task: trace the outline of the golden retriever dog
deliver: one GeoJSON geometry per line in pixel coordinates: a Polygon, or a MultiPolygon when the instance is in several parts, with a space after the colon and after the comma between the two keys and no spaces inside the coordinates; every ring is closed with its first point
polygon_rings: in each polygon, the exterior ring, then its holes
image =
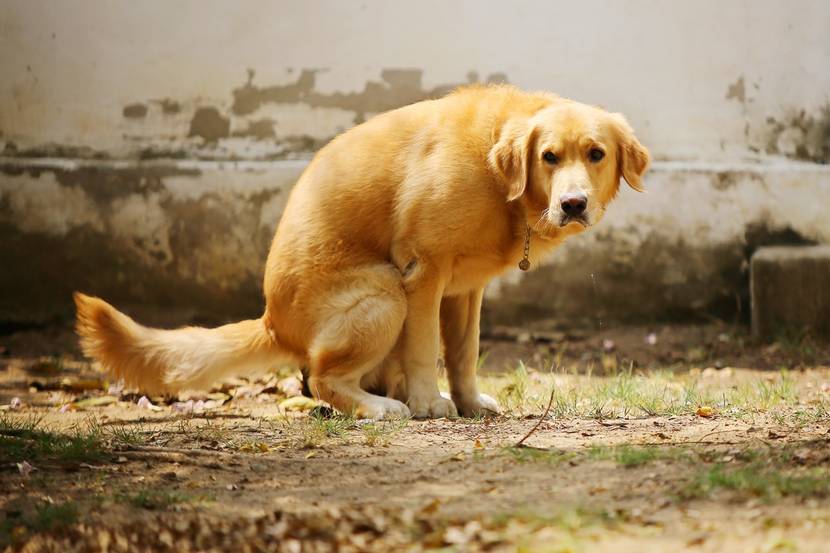
{"type": "Polygon", "coordinates": [[[518,265],[526,270],[562,241],[598,223],[618,191],[621,178],[638,191],[650,157],[623,116],[543,92],[529,94],[511,86],[473,86],[460,89],[440,99],[425,101],[381,114],[333,139],[317,153],[292,190],[271,246],[264,277],[265,312],[262,317],[212,329],[188,327],[168,331],[144,327],[100,299],[76,293],[77,327],[84,352],[129,386],[156,393],[207,387],[224,376],[250,374],[287,361],[303,365],[311,394],[340,410],[363,418],[475,416],[499,409],[494,399],[478,392],[475,372],[479,349],[479,325],[483,291],[489,280],[518,265]],[[441,395],[438,385],[438,362],[442,346],[451,395],[441,395]]]}

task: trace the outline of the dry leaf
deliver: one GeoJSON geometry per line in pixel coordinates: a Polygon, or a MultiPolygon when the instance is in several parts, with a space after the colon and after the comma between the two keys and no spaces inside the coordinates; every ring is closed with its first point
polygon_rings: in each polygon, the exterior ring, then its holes
{"type": "Polygon", "coordinates": [[[99,390],[103,390],[105,385],[104,381],[97,379],[76,379],[64,378],[61,382],[61,386],[64,390],[72,392],[83,392],[99,390]]]}
{"type": "Polygon", "coordinates": [[[420,509],[421,514],[431,514],[435,513],[439,509],[441,505],[441,501],[437,498],[435,498],[429,503],[420,509]]]}
{"type": "Polygon", "coordinates": [[[291,376],[283,379],[277,382],[276,388],[288,397],[294,397],[302,395],[302,383],[298,378],[291,376]]]}
{"type": "Polygon", "coordinates": [[[696,411],[696,415],[700,417],[709,418],[714,417],[716,413],[715,409],[709,406],[700,406],[696,411]]]}
{"type": "Polygon", "coordinates": [[[114,396],[99,396],[77,401],[72,403],[72,409],[77,410],[83,410],[91,408],[107,406],[117,402],[118,398],[114,396]]]}
{"type": "Polygon", "coordinates": [[[297,396],[285,399],[279,403],[279,407],[288,411],[308,411],[321,404],[313,399],[303,396],[297,396]]]}

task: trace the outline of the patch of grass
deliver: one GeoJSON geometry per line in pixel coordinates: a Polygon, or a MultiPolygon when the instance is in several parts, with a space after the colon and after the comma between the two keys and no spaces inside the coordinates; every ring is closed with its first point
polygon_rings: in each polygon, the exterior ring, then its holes
{"type": "Polygon", "coordinates": [[[814,365],[818,363],[820,359],[820,349],[817,345],[815,340],[808,329],[782,325],[777,330],[775,338],[775,342],[788,357],[795,360],[798,365],[814,365]]]}
{"type": "Polygon", "coordinates": [[[583,550],[582,538],[587,537],[585,533],[599,528],[612,529],[625,521],[624,516],[606,509],[596,509],[585,507],[563,509],[552,513],[544,513],[523,511],[506,513],[502,513],[485,522],[488,530],[506,534],[507,541],[515,541],[519,545],[518,551],[574,552],[583,550]]]}
{"type": "Polygon", "coordinates": [[[409,419],[397,419],[399,420],[379,421],[375,421],[364,424],[360,427],[364,435],[365,443],[368,447],[377,446],[385,447],[390,444],[391,439],[405,428],[409,424],[409,419]]]}
{"type": "Polygon", "coordinates": [[[179,429],[182,434],[187,434],[196,439],[206,442],[224,445],[229,447],[233,444],[236,434],[233,429],[225,426],[210,419],[205,419],[202,424],[192,418],[186,418],[179,421],[179,429]]]}
{"type": "Polygon", "coordinates": [[[666,446],[645,446],[641,447],[624,444],[619,446],[593,446],[583,451],[570,451],[554,449],[545,449],[529,447],[503,447],[503,452],[519,462],[545,462],[555,464],[563,462],[578,462],[582,460],[611,460],[624,467],[638,467],[658,460],[683,461],[691,459],[690,453],[686,448],[666,446]]]}
{"type": "Polygon", "coordinates": [[[115,497],[117,501],[128,504],[134,507],[149,510],[165,510],[174,505],[193,501],[193,497],[174,491],[155,489],[144,489],[134,493],[119,494],[115,497]]]}
{"type": "Polygon", "coordinates": [[[40,428],[42,420],[36,417],[18,417],[3,414],[0,418],[0,462],[21,462],[25,460],[33,464],[43,460],[68,463],[89,462],[99,461],[107,456],[101,426],[94,421],[90,420],[74,427],[68,433],[54,432],[40,428]]]}
{"type": "Polygon", "coordinates": [[[303,420],[300,439],[301,447],[306,448],[310,448],[319,447],[329,439],[334,438],[341,438],[345,437],[347,431],[355,427],[355,421],[354,417],[337,413],[332,416],[326,416],[320,413],[313,413],[303,420]]]}
{"type": "Polygon", "coordinates": [[[757,414],[768,414],[775,417],[782,423],[802,425],[825,419],[830,411],[830,400],[821,397],[811,400],[809,407],[802,403],[803,397],[794,378],[786,371],[748,378],[736,371],[703,375],[694,372],[677,374],[665,371],[656,371],[640,374],[630,367],[609,376],[577,375],[561,371],[554,372],[534,371],[521,364],[513,372],[502,375],[483,375],[480,379],[482,389],[497,398],[505,414],[521,416],[529,412],[537,413],[544,409],[552,387],[554,395],[550,413],[552,417],[562,419],[574,418],[597,419],[694,415],[700,406],[712,407],[719,416],[751,421],[757,414]]]}
{"type": "Polygon", "coordinates": [[[705,498],[718,489],[728,490],[742,494],[761,498],[768,501],[785,497],[827,497],[830,493],[830,475],[828,471],[815,469],[803,471],[793,471],[774,466],[765,466],[761,463],[757,462],[738,467],[729,467],[721,464],[702,470],[695,478],[679,495],[684,499],[705,498]]]}
{"type": "Polygon", "coordinates": [[[553,464],[569,461],[578,457],[575,453],[557,449],[544,449],[524,446],[520,447],[511,446],[503,448],[503,452],[519,462],[545,462],[553,464]]]}
{"type": "Polygon", "coordinates": [[[0,523],[0,546],[6,546],[29,535],[44,532],[56,531],[76,523],[79,518],[79,509],[73,501],[56,504],[46,503],[35,506],[34,510],[24,513],[17,511],[7,511],[4,518],[0,523]]]}
{"type": "Polygon", "coordinates": [[[141,430],[140,426],[134,425],[119,425],[109,427],[106,432],[108,436],[114,445],[139,446],[149,444],[149,433],[141,430]]]}
{"type": "Polygon", "coordinates": [[[71,501],[59,504],[44,504],[36,507],[31,527],[36,532],[57,530],[59,528],[73,524],[78,521],[79,515],[77,505],[71,501]]]}
{"type": "Polygon", "coordinates": [[[689,456],[685,448],[656,446],[649,446],[639,447],[626,444],[612,447],[600,446],[592,446],[588,451],[588,458],[596,460],[613,460],[620,466],[632,468],[644,465],[659,460],[686,460],[689,456]]]}
{"type": "Polygon", "coordinates": [[[501,407],[508,412],[514,412],[523,413],[528,405],[528,397],[527,393],[529,386],[528,371],[524,363],[520,362],[518,367],[512,372],[506,375],[507,382],[497,391],[496,396],[501,407]]]}

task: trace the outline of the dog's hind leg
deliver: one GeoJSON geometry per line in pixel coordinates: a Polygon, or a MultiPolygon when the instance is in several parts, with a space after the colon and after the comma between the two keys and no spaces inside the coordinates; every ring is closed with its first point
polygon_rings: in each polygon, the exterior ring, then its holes
{"type": "Polygon", "coordinates": [[[399,338],[406,315],[406,298],[400,283],[400,274],[390,266],[380,266],[354,272],[346,280],[347,286],[341,281],[337,291],[321,302],[324,315],[320,320],[309,350],[309,371],[308,386],[314,396],[329,403],[341,412],[353,414],[360,418],[382,419],[409,416],[409,410],[405,404],[397,400],[372,394],[361,388],[361,377],[380,366],[399,338]]]}

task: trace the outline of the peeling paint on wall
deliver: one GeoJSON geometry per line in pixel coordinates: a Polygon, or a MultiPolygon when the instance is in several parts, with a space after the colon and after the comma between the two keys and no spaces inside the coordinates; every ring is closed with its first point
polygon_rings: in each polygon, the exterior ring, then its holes
{"type": "MultiPolygon", "coordinates": [[[[233,90],[234,100],[231,111],[238,116],[248,115],[255,112],[263,105],[269,103],[286,104],[295,103],[304,103],[312,107],[333,107],[355,112],[354,123],[361,123],[369,113],[378,113],[430,98],[440,97],[463,83],[455,83],[440,85],[430,89],[424,89],[422,83],[423,69],[384,69],[381,73],[381,81],[367,81],[361,92],[347,92],[322,93],[315,91],[316,77],[319,70],[311,69],[303,69],[295,82],[284,85],[260,87],[253,84],[255,72],[249,68],[247,82],[241,87],[233,90]]],[[[487,78],[486,82],[507,82],[507,76],[503,73],[494,73],[487,78]]],[[[478,81],[478,74],[470,71],[467,84],[478,81]]]]}
{"type": "Polygon", "coordinates": [[[165,99],[157,100],[156,101],[162,107],[162,112],[166,115],[173,115],[178,114],[181,110],[181,105],[177,101],[166,98],[165,99]]]}
{"type": "Polygon", "coordinates": [[[123,116],[126,118],[143,118],[147,115],[148,111],[148,107],[144,104],[140,103],[133,103],[135,104],[130,104],[124,107],[123,112],[123,116]]]}
{"type": "Polygon", "coordinates": [[[191,120],[189,133],[188,136],[192,137],[197,136],[202,138],[208,143],[213,143],[222,138],[228,137],[230,129],[230,120],[222,116],[216,107],[203,107],[196,110],[191,120]]]}
{"type": "Polygon", "coordinates": [[[745,103],[746,99],[746,92],[744,78],[743,76],[740,76],[736,82],[729,85],[725,98],[728,100],[730,99],[734,99],[740,103],[745,103]]]}
{"type": "Polygon", "coordinates": [[[769,154],[779,154],[795,159],[824,163],[830,163],[830,104],[827,104],[814,114],[809,114],[804,110],[793,113],[779,120],[773,117],[767,118],[768,134],[765,151],[769,154]]]}
{"type": "Polygon", "coordinates": [[[105,170],[88,167],[76,169],[43,168],[0,172],[0,258],[4,259],[0,282],[5,292],[0,300],[0,321],[45,321],[70,310],[72,290],[81,289],[130,304],[152,302],[187,307],[200,313],[251,316],[261,308],[261,279],[266,253],[296,171],[282,176],[269,172],[183,170],[172,166],[130,167],[105,170]]]}
{"type": "Polygon", "coordinates": [[[264,118],[248,122],[247,128],[234,132],[232,135],[242,137],[250,137],[258,139],[274,138],[276,136],[274,128],[275,122],[272,118],[264,118]]]}

